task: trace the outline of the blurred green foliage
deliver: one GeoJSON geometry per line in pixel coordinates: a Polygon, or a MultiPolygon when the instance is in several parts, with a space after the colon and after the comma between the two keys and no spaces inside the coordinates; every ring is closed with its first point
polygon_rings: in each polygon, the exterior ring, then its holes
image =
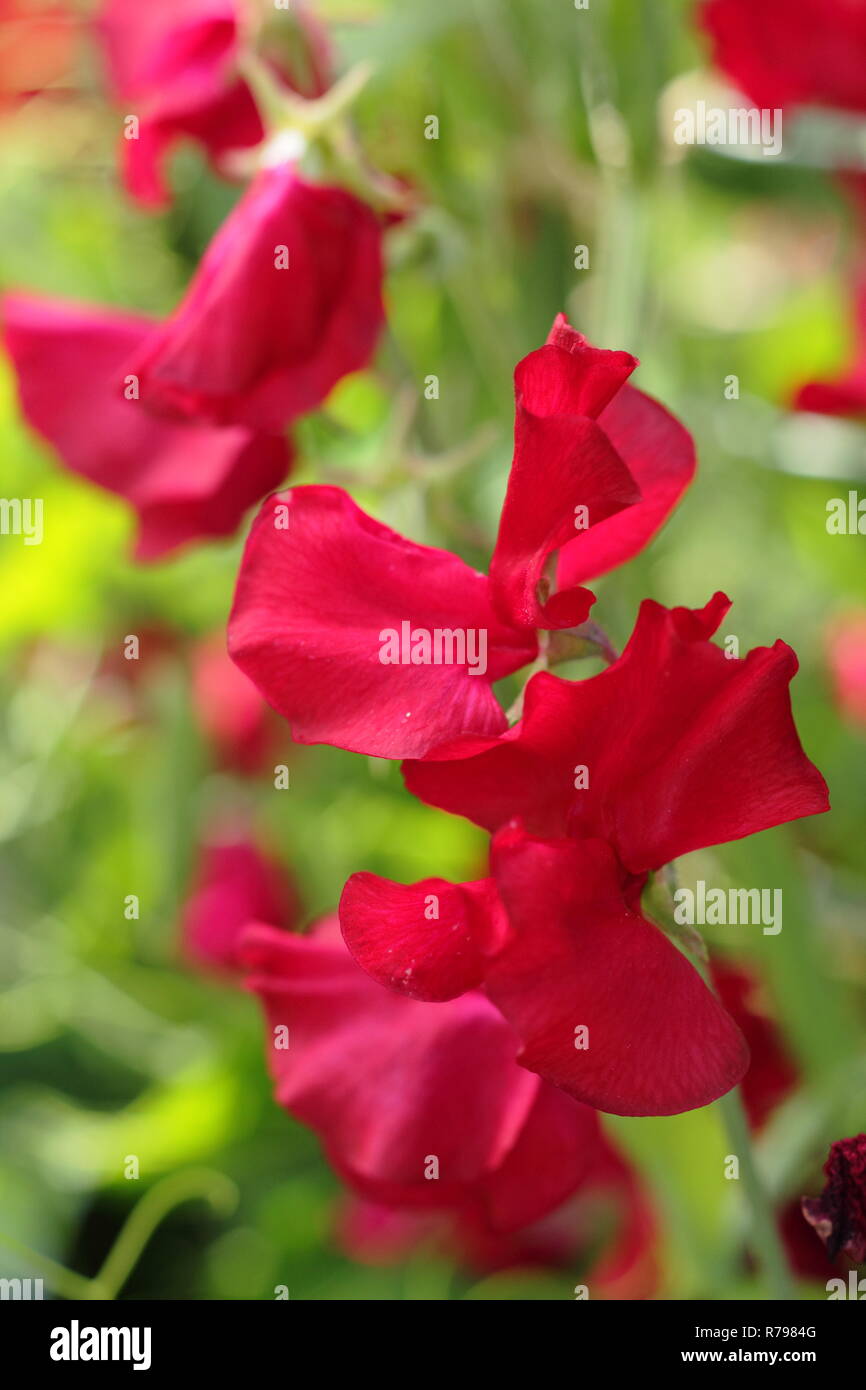
{"type": "MultiPolygon", "coordinates": [[[[388,332],[375,370],[343,384],[320,414],[301,423],[299,480],[346,479],[362,506],[407,534],[487,564],[510,456],[513,364],[542,341],[559,309],[602,346],[629,348],[643,358],[638,377],[694,430],[701,460],[698,481],[664,532],[638,561],[598,583],[597,616],[621,646],[643,597],[698,606],[720,587],[735,601],[725,628],[746,648],[784,637],[802,658],[793,698],[804,745],[831,785],[832,815],[684,860],[680,878],[782,887],[786,922],[779,938],[746,928],[715,929],[718,945],[759,963],[804,1082],[779,1113],[760,1147],[779,1198],[807,1190],[830,1139],[863,1128],[866,1092],[863,800],[866,740],[839,721],[823,664],[826,627],[835,613],[866,604],[863,538],[826,535],[824,503],[866,476],[861,430],[789,417],[783,403],[794,384],[843,361],[849,338],[851,232],[842,198],[819,170],[673,148],[662,117],[672,82],[700,85],[703,56],[685,1],[596,0],[583,12],[563,0],[360,0],[322,5],[346,64],[369,57],[376,72],[355,110],[363,145],[373,163],[407,177],[422,195],[420,215],[392,233],[388,332]],[[440,375],[441,399],[423,399],[423,378],[440,375]],[[590,247],[590,270],[574,270],[574,246],[590,247]],[[439,116],[439,140],[423,138],[427,115],[439,116]],[[740,400],[724,399],[729,374],[740,377],[740,400]]],[[[136,689],[103,674],[127,633],[170,629],[188,640],[224,627],[242,540],[199,548],[155,568],[134,568],[127,556],[132,523],[122,504],[68,474],[20,421],[8,370],[0,394],[4,494],[44,497],[49,524],[41,547],[0,542],[3,723],[0,727],[0,1072],[0,1229],[87,1275],[95,1272],[140,1191],[160,1176],[203,1163],[236,1181],[240,1205],[228,1219],[189,1203],[162,1223],[130,1279],[125,1297],[268,1299],[278,1283],[306,1299],[570,1298],[573,1272],[476,1278],[422,1255],[395,1269],[358,1268],[339,1253],[332,1236],[337,1187],[312,1136],[272,1104],[254,1000],[194,975],[177,960],[177,923],[199,837],[215,805],[242,799],[261,835],[298,877],[310,917],[333,908],[346,875],[362,867],[401,879],[475,876],[483,862],[483,836],[407,797],[396,768],[326,748],[291,751],[292,791],[276,794],[268,779],[240,789],[210,765],[192,713],[187,665],[177,657],[148,663],[136,689]],[[125,1154],[140,1155],[141,1181],[123,1179],[125,1154]],[[124,920],[124,896],[141,895],[140,921],[124,920]]],[[[115,173],[118,116],[104,103],[91,53],[75,100],[35,100],[0,123],[0,278],[3,284],[165,313],[238,192],[214,179],[191,150],[175,160],[176,204],[163,216],[144,215],[124,198],[115,173]]],[[[714,1108],[669,1119],[610,1120],[610,1130],[644,1171],[664,1218],[663,1296],[675,1298],[760,1295],[737,1256],[743,1214],[722,1170],[726,1143],[714,1108]]],[[[0,1251],[0,1273],[21,1273],[19,1260],[0,1251]]]]}

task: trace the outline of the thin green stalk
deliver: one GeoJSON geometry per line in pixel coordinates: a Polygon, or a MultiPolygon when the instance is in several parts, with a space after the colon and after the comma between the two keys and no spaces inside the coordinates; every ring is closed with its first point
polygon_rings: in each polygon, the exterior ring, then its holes
{"type": "MultiPolygon", "coordinates": [[[[785,1251],[777,1228],[773,1199],[757,1166],[748,1123],[742,1101],[740,1088],[736,1087],[719,1099],[718,1106],[725,1126],[731,1153],[739,1160],[739,1169],[751,1215],[748,1243],[763,1270],[774,1299],[788,1301],[797,1297],[792,1281],[785,1251]]],[[[703,940],[698,933],[691,934],[698,939],[694,941],[674,922],[671,903],[665,903],[657,894],[652,900],[652,919],[680,946],[709,989],[715,993],[703,940]]],[[[677,877],[674,868],[667,878],[669,892],[677,877]]]]}
{"type": "Polygon", "coordinates": [[[115,1298],[125,1283],[154,1231],[173,1207],[187,1200],[198,1198],[206,1200],[217,1213],[226,1214],[234,1208],[237,1200],[237,1190],[234,1183],[222,1174],[208,1169],[191,1169],[167,1177],[156,1184],[142,1197],[128,1217],[96,1278],[103,1292],[101,1296],[110,1300],[115,1298]]]}
{"type": "Polygon", "coordinates": [[[788,1301],[796,1298],[784,1248],[778,1232],[773,1205],[757,1166],[739,1086],[718,1101],[732,1152],[739,1159],[739,1168],[751,1213],[751,1224],[748,1241],[763,1270],[774,1299],[788,1301]]]}
{"type": "Polygon", "coordinates": [[[13,1237],[0,1234],[0,1244],[19,1255],[29,1266],[41,1271],[53,1291],[72,1301],[83,1300],[113,1301],[123,1287],[151,1236],[171,1209],[184,1201],[196,1198],[206,1200],[217,1214],[229,1214],[237,1203],[237,1188],[231,1180],[216,1171],[201,1168],[187,1170],[170,1176],[155,1184],[138,1202],[122,1227],[100,1271],[90,1280],[32,1249],[13,1237]]]}
{"type": "Polygon", "coordinates": [[[86,1300],[103,1297],[103,1293],[96,1288],[97,1282],[80,1275],[48,1257],[32,1249],[24,1243],[6,1234],[0,1234],[0,1244],[20,1257],[28,1267],[38,1270],[47,1281],[52,1291],[59,1293],[67,1300],[86,1300]]]}

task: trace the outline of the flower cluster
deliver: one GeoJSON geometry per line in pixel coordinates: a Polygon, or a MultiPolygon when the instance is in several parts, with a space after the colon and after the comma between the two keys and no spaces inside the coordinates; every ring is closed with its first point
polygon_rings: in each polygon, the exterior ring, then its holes
{"type": "MultiPolygon", "coordinates": [[[[319,1135],[331,1163],[363,1204],[349,1218],[350,1242],[396,1238],[386,1214],[440,1223],[448,1242],[491,1266],[527,1249],[541,1222],[591,1191],[611,1193],[624,1219],[607,1277],[646,1268],[653,1222],[638,1180],[603,1131],[598,1112],[661,1116],[709,1104],[738,1084],[750,1064],[745,1036],[723,1002],[642,904],[650,880],[679,856],[828,809],[826,784],[801,749],[788,695],[797,657],[782,641],[738,658],[712,640],[730,605],[720,592],[696,609],[644,602],[621,656],[594,619],[590,582],[634,558],[668,518],[695,474],[694,442],[679,420],[631,383],[636,357],[591,345],[560,313],[546,342],[516,365],[514,450],[488,573],[388,529],[335,486],[281,487],[292,461],[291,425],[321,404],[341,378],[370,364],[383,323],[383,209],[304,168],[300,132],[272,128],[270,105],[295,113],[332,95],[328,40],[302,9],[296,13],[293,48],[253,33],[233,0],[107,0],[97,24],[113,94],[136,113],[123,138],[123,178],[130,195],[149,206],[166,203],[165,161],[178,139],[194,140],[218,172],[253,178],[206,251],[180,303],[167,320],[18,293],[5,296],[2,326],[26,418],[72,471],[127,500],[138,516],[137,558],[151,561],[188,542],[233,533],[250,507],[262,503],[246,543],[228,629],[229,652],[243,679],[203,648],[196,657],[196,688],[221,706],[207,731],[227,763],[254,769],[271,735],[249,703],[252,687],[289,723],[294,740],[402,762],[408,793],[491,834],[489,875],[461,885],[433,876],[408,886],[358,871],[346,883],[336,914],[299,935],[296,895],[242,832],[208,845],[185,917],[185,949],[194,960],[234,977],[245,972],[265,1011],[277,1100],[319,1135]],[[599,655],[606,667],[585,679],[560,676],[554,666],[599,655]],[[509,716],[495,687],[524,671],[518,702],[509,716]]],[[[717,0],[705,8],[724,55],[735,52],[737,6],[717,0]]]]}
{"type": "Polygon", "coordinates": [[[229,631],[230,652],[271,703],[292,722],[294,737],[404,761],[406,786],[423,801],[474,821],[492,834],[492,877],[460,886],[433,877],[405,887],[361,872],[348,881],[339,906],[344,937],[355,958],[376,981],[411,999],[442,1002],[483,990],[521,1038],[521,1063],[584,1104],[623,1114],[667,1114],[707,1104],[738,1083],[749,1062],[742,1036],[693,966],[640,910],[647,877],[680,855],[827,809],[826,785],[802,751],[792,719],[788,689],[797,661],[785,643],[733,660],[710,640],[729,605],[722,594],[697,611],[645,602],[625,652],[598,675],[576,682],[539,670],[527,681],[521,718],[510,727],[490,685],[566,640],[584,640],[592,595],[581,582],[631,557],[651,536],[691,478],[694,460],[690,437],[659,405],[626,383],[637,362],[627,353],[596,350],[560,316],[547,343],[516,368],[515,450],[489,576],[480,575],[448,553],[419,547],[379,525],[336,489],[301,488],[269,498],[255,523],[243,559],[229,631]],[[410,660],[398,666],[380,661],[382,634],[405,623],[411,633],[479,629],[488,632],[488,668],[410,660]]]}

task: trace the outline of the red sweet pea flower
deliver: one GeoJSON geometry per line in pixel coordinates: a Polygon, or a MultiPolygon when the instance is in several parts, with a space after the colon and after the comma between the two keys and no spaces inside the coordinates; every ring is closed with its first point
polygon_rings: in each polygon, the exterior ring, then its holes
{"type": "MultiPolygon", "coordinates": [[[[243,14],[236,0],[107,0],[97,21],[113,95],[140,122],[136,138],[123,138],[122,145],[125,183],[131,195],[147,205],[158,206],[169,202],[169,192],[162,175],[162,163],[175,142],[184,138],[196,140],[219,169],[227,152],[260,144],[265,134],[253,95],[238,71],[239,26],[243,14]]],[[[273,68],[307,96],[318,96],[328,85],[329,54],[323,33],[302,10],[284,21],[298,27],[307,62],[294,66],[289,75],[281,54],[273,68]]]]}
{"type": "Polygon", "coordinates": [[[749,1060],[742,1036],[684,957],[639,912],[646,875],[681,854],[827,809],[826,784],[803,753],[793,724],[787,688],[797,662],[784,643],[732,661],[708,640],[729,605],[719,594],[703,611],[669,610],[647,601],[623,657],[599,676],[573,683],[540,672],[528,684],[522,722],[498,738],[461,738],[406,767],[407,785],[422,799],[495,831],[492,883],[456,887],[431,880],[403,887],[365,874],[349,879],[339,909],[346,942],[363,967],[381,983],[419,998],[443,999],[456,990],[483,986],[522,1038],[520,1061],[580,1100],[619,1114],[671,1113],[706,1104],[738,1082],[749,1060]],[[585,1047],[574,1043],[581,1028],[589,1030],[585,1047]],[[529,832],[508,826],[518,815],[529,832]],[[508,919],[504,928],[496,893],[508,919]]]}
{"type": "Polygon", "coordinates": [[[246,931],[241,952],[251,973],[249,985],[262,999],[268,1027],[270,1061],[279,1103],[318,1133],[333,1167],[363,1196],[384,1204],[421,1208],[447,1208],[475,1214],[493,1232],[513,1231],[555,1209],[575,1190],[596,1160],[600,1133],[596,1116],[516,1065],[517,1039],[499,1012],[477,992],[437,1006],[402,999],[371,981],[347,953],[334,917],[303,938],[256,925],[246,931]]]}
{"type": "Polygon", "coordinates": [[[712,39],[714,63],[761,108],[820,106],[866,112],[866,3],[862,0],[704,0],[700,12],[700,20],[712,39]]]}
{"type": "Polygon", "coordinates": [[[837,1141],[831,1147],[824,1169],[827,1181],[820,1197],[802,1199],[803,1215],[822,1240],[831,1260],[841,1253],[847,1255],[856,1265],[866,1261],[866,1133],[837,1141]]]}
{"type": "Polygon", "coordinates": [[[344,189],[308,183],[287,163],[261,171],[210,244],[180,306],[132,358],[128,369],[140,377],[142,402],[159,411],[214,422],[278,432],[292,419],[317,407],[341,378],[368,365],[383,321],[381,224],[372,210],[344,189]]]}
{"type": "Polygon", "coordinates": [[[238,952],[241,934],[251,921],[267,922],[287,932],[296,925],[299,909],[295,887],[281,866],[265,857],[251,840],[242,836],[209,842],[201,850],[194,887],[183,914],[182,931],[183,950],[191,961],[222,973],[235,973],[241,968],[238,952]]]}
{"type": "Polygon", "coordinates": [[[284,478],[291,459],[284,439],[239,428],[221,429],[155,418],[126,394],[124,363],[153,329],[151,320],[115,311],[26,295],[8,295],[2,305],[4,339],[17,374],[22,409],[30,425],[55,448],[66,467],[128,501],[139,515],[139,534],[135,552],[137,559],[150,561],[193,539],[231,534],[247,509],[284,478]]]}
{"type": "Polygon", "coordinates": [[[296,740],[324,742],[371,755],[424,757],[436,743],[463,733],[498,735],[507,723],[489,685],[533,660],[537,652],[536,625],[557,629],[584,621],[594,597],[576,581],[627,560],[649,540],[692,476],[695,456],[689,436],[661,407],[623,382],[636,363],[628,354],[595,350],[559,317],[547,344],[517,366],[515,452],[489,581],[451,554],[408,542],[361,512],[346,495],[333,488],[301,488],[267,502],[253,529],[243,560],[229,630],[230,653],[272,705],[291,721],[296,740]],[[556,550],[570,586],[548,597],[546,563],[556,550]],[[386,634],[394,634],[394,653],[382,649],[386,634]],[[471,658],[470,640],[484,647],[471,658]]]}

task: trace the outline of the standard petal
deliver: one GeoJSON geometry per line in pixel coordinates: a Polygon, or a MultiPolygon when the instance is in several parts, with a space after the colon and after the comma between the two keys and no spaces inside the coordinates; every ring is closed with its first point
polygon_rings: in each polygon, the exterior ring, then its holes
{"type": "Polygon", "coordinates": [[[527,408],[537,415],[581,414],[597,418],[618,392],[639,364],[637,358],[625,351],[596,348],[569,323],[565,315],[561,313],[556,316],[544,348],[528,355],[518,367],[517,376],[518,389],[527,408]]]}
{"type": "Polygon", "coordinates": [[[346,883],[340,902],[339,913],[343,937],[355,960],[375,981],[411,998],[440,1002],[456,997],[482,984],[489,958],[500,944],[507,926],[492,879],[458,885],[434,877],[407,886],[367,873],[355,873],[346,883]]]}
{"type": "Polygon", "coordinates": [[[513,932],[487,973],[486,991],[512,1024],[522,1043],[519,1061],[578,1100],[608,1112],[631,1115],[672,1114],[709,1104],[737,1084],[748,1066],[748,1049],[738,1029],[683,955],[627,902],[622,873],[612,849],[602,841],[540,841],[509,827],[494,842],[494,872],[513,932]]]}
{"type": "Polygon", "coordinates": [[[242,562],[229,629],[230,654],[268,700],[290,723],[297,742],[325,743],[380,757],[423,756],[431,746],[465,731],[491,734],[505,728],[505,717],[489,685],[532,660],[536,650],[534,635],[505,627],[492,613],[485,578],[448,552],[417,545],[370,518],[339,488],[308,486],[269,498],[254,524],[242,562]]]}

